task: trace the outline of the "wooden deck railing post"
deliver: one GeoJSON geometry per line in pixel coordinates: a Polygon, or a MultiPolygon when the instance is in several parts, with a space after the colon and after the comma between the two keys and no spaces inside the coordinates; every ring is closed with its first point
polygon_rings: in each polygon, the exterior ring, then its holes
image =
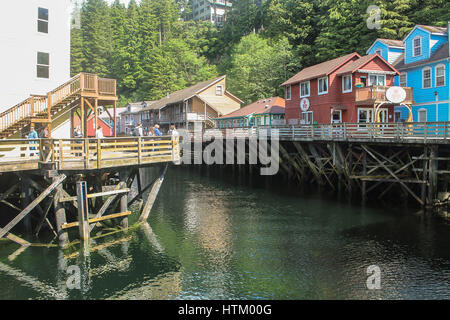
{"type": "Polygon", "coordinates": [[[63,143],[61,139],[60,139],[58,143],[59,147],[59,170],[62,170],[63,168],[63,143]]]}
{"type": "Polygon", "coordinates": [[[143,138],[139,137],[138,140],[138,163],[140,166],[142,159],[142,146],[141,141],[142,141],[141,139],[143,138]]]}
{"type": "Polygon", "coordinates": [[[85,168],[88,169],[89,167],[89,139],[87,138],[86,137],[84,142],[85,154],[85,168]]]}
{"type": "Polygon", "coordinates": [[[82,92],[84,91],[84,87],[85,75],[84,73],[80,73],[80,91],[82,92]]]}
{"type": "Polygon", "coordinates": [[[52,97],[51,93],[48,93],[47,96],[47,109],[48,119],[51,120],[51,111],[52,101],[52,97]]]}
{"type": "Polygon", "coordinates": [[[30,100],[30,117],[33,118],[34,116],[34,96],[31,96],[29,102],[30,100]]]}
{"type": "Polygon", "coordinates": [[[102,160],[101,151],[101,139],[97,139],[97,169],[100,169],[101,167],[101,158],[102,160]]]}

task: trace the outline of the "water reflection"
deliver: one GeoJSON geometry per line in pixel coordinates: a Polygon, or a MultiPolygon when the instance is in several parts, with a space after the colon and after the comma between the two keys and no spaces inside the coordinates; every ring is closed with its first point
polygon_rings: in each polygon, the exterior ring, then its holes
{"type": "MultiPolygon", "coordinates": [[[[0,246],[0,299],[286,299],[450,299],[450,225],[447,220],[409,212],[356,206],[331,200],[324,194],[306,196],[276,181],[259,181],[255,178],[251,189],[242,180],[240,185],[226,172],[204,173],[172,168],[168,173],[152,212],[148,223],[127,232],[122,232],[91,240],[88,256],[79,247],[64,252],[56,248],[33,247],[19,251],[12,245],[0,246]],[[81,291],[67,289],[68,268],[73,265],[80,266],[83,275],[81,291]],[[380,266],[382,290],[367,290],[367,267],[372,265],[380,266]]],[[[142,174],[143,181],[152,180],[154,173],[150,169],[142,174]]]]}

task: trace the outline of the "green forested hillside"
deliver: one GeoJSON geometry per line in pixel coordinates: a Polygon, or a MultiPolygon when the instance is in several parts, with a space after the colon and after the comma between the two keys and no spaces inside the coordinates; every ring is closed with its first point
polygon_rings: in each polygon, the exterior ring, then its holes
{"type": "Polygon", "coordinates": [[[189,0],[141,0],[139,4],[132,0],[126,7],[117,0],[110,6],[103,0],[85,0],[81,6],[81,28],[72,28],[72,40],[71,73],[90,72],[117,79],[121,105],[130,100],[147,100],[158,99],[174,91],[221,74],[228,74],[228,89],[248,103],[264,97],[282,94],[279,85],[302,68],[355,51],[363,55],[376,38],[402,39],[417,24],[446,26],[450,18],[450,2],[442,0],[266,0],[260,5],[258,0],[235,0],[225,23],[222,27],[216,28],[209,22],[182,21],[189,9],[189,0]],[[379,11],[368,11],[369,6],[377,6],[379,11]]]}

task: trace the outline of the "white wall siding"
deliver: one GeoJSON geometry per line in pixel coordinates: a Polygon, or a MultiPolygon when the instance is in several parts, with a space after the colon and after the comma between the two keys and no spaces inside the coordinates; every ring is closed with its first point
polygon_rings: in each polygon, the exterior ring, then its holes
{"type": "Polygon", "coordinates": [[[70,0],[15,0],[13,1],[4,1],[0,15],[0,41],[1,45],[0,58],[2,64],[0,82],[0,112],[4,111],[27,98],[31,94],[45,94],[70,79],[70,0]],[[36,78],[37,51],[49,53],[50,71],[49,79],[36,78]],[[49,10],[48,33],[41,33],[37,31],[38,11],[39,6],[49,10]]]}

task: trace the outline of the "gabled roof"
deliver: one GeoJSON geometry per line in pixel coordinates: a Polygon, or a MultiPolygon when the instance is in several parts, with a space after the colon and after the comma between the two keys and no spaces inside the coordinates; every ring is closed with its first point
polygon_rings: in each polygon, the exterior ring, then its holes
{"type": "Polygon", "coordinates": [[[398,40],[388,39],[379,38],[374,41],[374,42],[369,48],[366,52],[366,53],[370,52],[377,42],[381,42],[385,44],[389,47],[393,48],[397,48],[404,49],[404,44],[402,40],[398,40]]]}
{"type": "Polygon", "coordinates": [[[354,57],[362,57],[357,53],[356,52],[331,60],[306,68],[302,70],[294,76],[285,82],[281,86],[293,84],[313,79],[327,76],[354,57]]]}
{"type": "Polygon", "coordinates": [[[244,117],[253,114],[285,114],[285,99],[278,97],[271,97],[273,98],[268,98],[257,101],[253,103],[224,116],[223,116],[218,119],[226,119],[231,118],[244,117]]]}
{"type": "Polygon", "coordinates": [[[157,101],[155,101],[149,106],[143,109],[143,111],[154,109],[160,109],[168,105],[183,102],[188,99],[203,91],[216,83],[226,78],[225,74],[224,76],[198,83],[190,87],[176,91],[172,93],[167,97],[165,97],[157,101]]]}
{"type": "Polygon", "coordinates": [[[405,59],[400,59],[396,61],[396,65],[395,66],[397,70],[402,71],[415,67],[424,65],[449,58],[449,44],[448,42],[443,45],[437,50],[434,53],[429,59],[422,60],[411,63],[405,65],[404,60],[405,59]]]}
{"type": "Polygon", "coordinates": [[[416,25],[408,34],[405,38],[406,39],[418,28],[431,34],[440,35],[445,35],[447,32],[447,28],[443,27],[439,27],[422,25],[416,25]]]}
{"type": "Polygon", "coordinates": [[[361,69],[371,61],[372,61],[377,58],[384,62],[388,67],[392,69],[392,71],[398,73],[398,71],[382,57],[377,53],[369,55],[365,56],[364,56],[357,60],[349,64],[339,71],[338,75],[342,75],[348,73],[353,73],[361,69]]]}
{"type": "Polygon", "coordinates": [[[404,44],[402,40],[386,39],[384,39],[380,38],[376,40],[380,40],[378,41],[382,42],[390,47],[393,47],[404,48],[404,44]]]}
{"type": "Polygon", "coordinates": [[[447,33],[447,28],[445,27],[428,26],[426,25],[418,25],[415,27],[419,27],[433,34],[443,34],[447,33]]]}

